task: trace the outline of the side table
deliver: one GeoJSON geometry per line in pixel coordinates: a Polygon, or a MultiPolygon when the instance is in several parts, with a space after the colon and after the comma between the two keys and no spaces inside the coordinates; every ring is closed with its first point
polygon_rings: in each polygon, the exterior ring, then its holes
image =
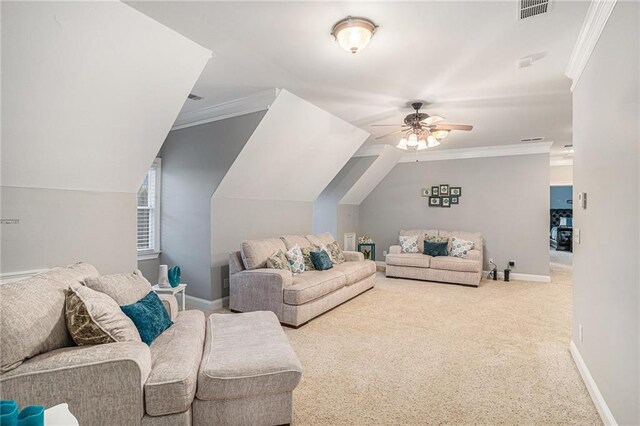
{"type": "Polygon", "coordinates": [[[157,284],[152,287],[153,291],[158,294],[170,294],[175,296],[176,294],[181,293],[181,309],[183,312],[186,308],[186,291],[187,283],[182,283],[177,286],[165,288],[166,287],[159,287],[157,284]]]}
{"type": "Polygon", "coordinates": [[[376,258],[375,255],[375,243],[359,243],[357,247],[358,251],[363,253],[365,258],[365,260],[374,260],[374,262],[376,258]],[[362,248],[368,249],[369,253],[369,255],[362,251],[362,248]]]}

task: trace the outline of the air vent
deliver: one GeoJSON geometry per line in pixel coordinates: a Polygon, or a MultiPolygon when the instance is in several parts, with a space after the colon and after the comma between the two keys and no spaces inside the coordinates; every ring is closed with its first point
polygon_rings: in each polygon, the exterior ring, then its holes
{"type": "Polygon", "coordinates": [[[188,95],[188,98],[189,100],[198,101],[202,99],[203,98],[199,96],[192,93],[188,95]]]}
{"type": "Polygon", "coordinates": [[[551,0],[520,0],[519,3],[520,6],[519,11],[519,18],[520,20],[532,17],[538,15],[543,14],[548,12],[549,2],[551,0]]]}
{"type": "Polygon", "coordinates": [[[530,138],[524,138],[519,141],[523,142],[539,142],[544,141],[545,137],[532,137],[530,138]]]}

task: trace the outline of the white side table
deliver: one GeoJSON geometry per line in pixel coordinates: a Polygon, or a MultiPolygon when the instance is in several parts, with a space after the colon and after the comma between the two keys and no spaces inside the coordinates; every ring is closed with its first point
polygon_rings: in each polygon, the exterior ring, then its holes
{"type": "Polygon", "coordinates": [[[152,287],[153,291],[158,294],[170,294],[175,296],[176,294],[181,293],[181,309],[183,312],[186,308],[186,291],[187,283],[182,283],[177,286],[165,288],[166,287],[159,287],[157,284],[152,287]]]}

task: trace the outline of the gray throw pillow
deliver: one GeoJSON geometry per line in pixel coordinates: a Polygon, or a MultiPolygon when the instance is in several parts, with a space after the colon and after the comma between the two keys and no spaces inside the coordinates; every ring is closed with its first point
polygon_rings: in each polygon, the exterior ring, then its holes
{"type": "Polygon", "coordinates": [[[148,293],[152,291],[152,286],[144,277],[140,271],[137,270],[132,273],[122,274],[106,275],[95,277],[91,277],[84,280],[84,284],[88,287],[92,289],[106,294],[116,301],[118,305],[127,305],[135,303],[145,297],[148,293]]]}

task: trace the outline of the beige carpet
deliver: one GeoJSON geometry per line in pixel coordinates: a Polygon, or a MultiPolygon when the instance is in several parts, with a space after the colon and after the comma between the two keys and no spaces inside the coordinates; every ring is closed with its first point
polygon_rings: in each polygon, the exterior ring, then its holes
{"type": "Polygon", "coordinates": [[[552,249],[550,251],[550,260],[553,266],[563,265],[568,266],[572,266],[573,258],[573,253],[568,251],[559,251],[552,249]]]}
{"type": "Polygon", "coordinates": [[[317,424],[347,425],[398,424],[601,424],[600,420],[569,353],[571,321],[571,268],[554,266],[552,284],[484,281],[479,288],[385,278],[381,273],[374,289],[297,329],[284,328],[304,367],[303,380],[294,393],[294,423],[298,425],[317,424]]]}

